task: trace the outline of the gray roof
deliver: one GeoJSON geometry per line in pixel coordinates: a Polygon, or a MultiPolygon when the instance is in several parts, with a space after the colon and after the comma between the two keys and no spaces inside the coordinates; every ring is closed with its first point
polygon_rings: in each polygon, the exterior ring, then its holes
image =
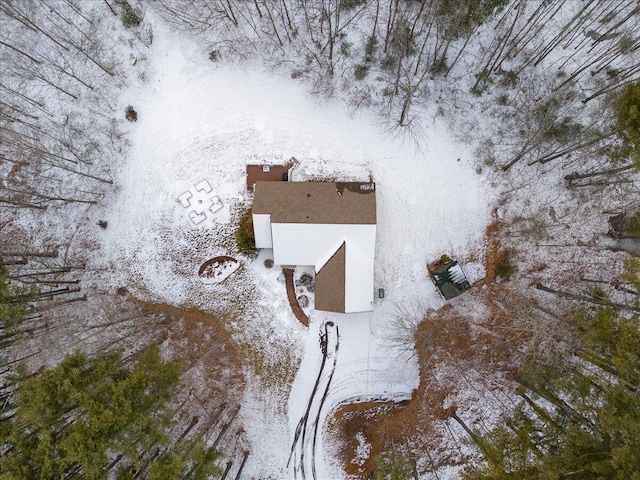
{"type": "Polygon", "coordinates": [[[271,223],[303,223],[326,224],[376,224],[376,200],[375,183],[357,182],[267,182],[259,181],[255,183],[253,214],[271,214],[271,223]]]}

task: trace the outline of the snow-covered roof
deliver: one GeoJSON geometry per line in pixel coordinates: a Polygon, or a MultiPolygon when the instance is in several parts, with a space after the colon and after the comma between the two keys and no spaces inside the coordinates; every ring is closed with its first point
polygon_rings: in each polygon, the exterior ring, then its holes
{"type": "Polygon", "coordinates": [[[375,185],[363,183],[301,182],[257,182],[255,189],[253,216],[257,248],[273,248],[274,263],[280,265],[312,265],[316,273],[316,309],[344,312],[372,311],[374,287],[373,279],[376,227],[375,218],[375,185]]]}

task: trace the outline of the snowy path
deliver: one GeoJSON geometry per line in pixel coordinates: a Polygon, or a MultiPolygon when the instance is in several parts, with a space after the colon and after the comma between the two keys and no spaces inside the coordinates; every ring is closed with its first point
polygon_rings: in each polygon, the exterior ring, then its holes
{"type": "MultiPolygon", "coordinates": [[[[340,341],[339,328],[333,322],[327,321],[320,326],[319,342],[321,358],[321,362],[316,379],[310,394],[306,408],[297,425],[294,432],[292,449],[289,463],[293,460],[291,467],[295,478],[305,480],[310,472],[312,479],[317,479],[316,459],[318,450],[318,433],[321,428],[325,404],[331,388],[332,381],[336,371],[340,341]]],[[[293,397],[299,399],[300,395],[293,397]]]]}
{"type": "Polygon", "coordinates": [[[306,341],[305,355],[291,392],[289,403],[289,425],[293,441],[290,470],[296,480],[339,478],[340,472],[335,464],[328,463],[324,454],[323,427],[328,415],[340,404],[362,401],[399,401],[409,399],[412,391],[417,385],[417,370],[414,363],[400,360],[390,349],[380,349],[376,339],[370,335],[374,314],[332,314],[324,312],[314,312],[306,341]],[[323,335],[326,339],[325,348],[322,342],[323,335]]]}

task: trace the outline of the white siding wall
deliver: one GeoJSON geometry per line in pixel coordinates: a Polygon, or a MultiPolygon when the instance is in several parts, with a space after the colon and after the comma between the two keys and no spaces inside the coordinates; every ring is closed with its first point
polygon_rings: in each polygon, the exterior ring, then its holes
{"type": "Polygon", "coordinates": [[[288,224],[274,223],[271,227],[273,234],[274,263],[278,265],[313,265],[318,272],[341,245],[345,241],[346,252],[345,263],[345,311],[350,312],[372,311],[374,288],[374,265],[376,225],[328,224],[288,224]]]}
{"type": "Polygon", "coordinates": [[[373,310],[374,276],[375,225],[367,225],[370,235],[370,241],[357,243],[348,241],[346,245],[345,270],[345,313],[353,313],[373,310]]]}
{"type": "Polygon", "coordinates": [[[271,214],[253,214],[253,224],[256,248],[273,248],[271,226],[271,214]]]}

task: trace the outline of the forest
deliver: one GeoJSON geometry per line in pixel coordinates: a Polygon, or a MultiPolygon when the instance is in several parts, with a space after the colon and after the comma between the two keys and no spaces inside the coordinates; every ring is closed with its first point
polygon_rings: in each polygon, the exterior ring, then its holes
{"type": "MultiPolygon", "coordinates": [[[[227,282],[210,308],[189,297],[161,297],[125,259],[110,265],[104,238],[115,228],[110,212],[127,184],[138,185],[127,165],[136,154],[135,128],[144,121],[145,107],[135,92],[154,86],[153,58],[162,34],[169,45],[188,38],[211,69],[256,69],[302,86],[321,106],[333,101],[354,117],[374,118],[370,128],[420,151],[437,121],[470,153],[471,170],[488,193],[491,217],[481,234],[482,248],[462,255],[482,265],[483,275],[466,294],[437,308],[408,297],[390,320],[396,345],[418,362],[419,384],[407,402],[362,402],[337,405],[324,428],[343,478],[408,479],[640,479],[640,5],[632,0],[113,0],[7,0],[0,3],[0,479],[279,478],[283,469],[264,474],[246,408],[247,399],[272,394],[274,415],[286,415],[287,398],[302,354],[286,322],[277,326],[281,333],[266,333],[265,306],[243,299],[261,291],[248,266],[227,282]]],[[[232,200],[229,223],[188,233],[178,229],[148,233],[149,244],[173,235],[177,244],[210,245],[250,264],[255,254],[234,236],[237,223],[244,227],[242,201],[232,200]]],[[[193,273],[178,260],[174,276],[193,273]]]]}

